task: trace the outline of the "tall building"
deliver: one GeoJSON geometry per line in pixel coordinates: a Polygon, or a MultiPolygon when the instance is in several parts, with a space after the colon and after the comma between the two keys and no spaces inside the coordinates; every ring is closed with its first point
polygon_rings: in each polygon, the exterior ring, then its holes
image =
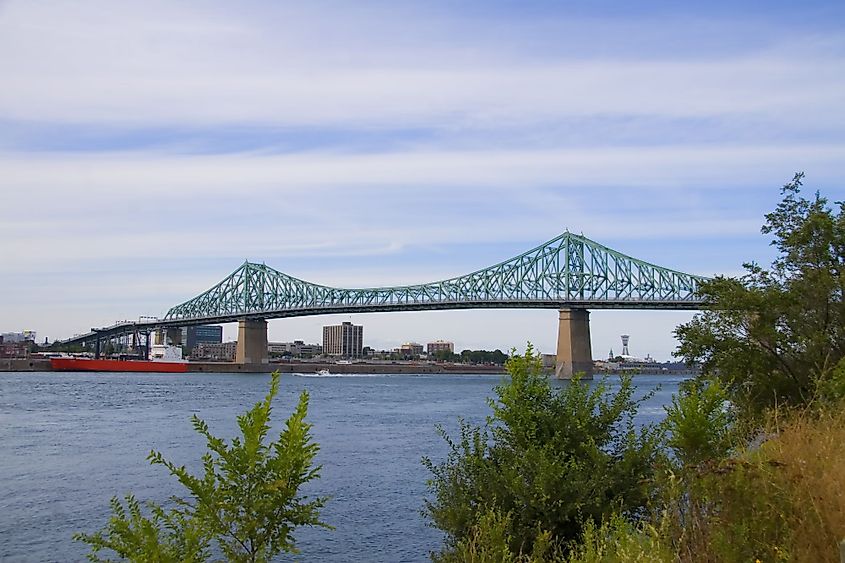
{"type": "Polygon", "coordinates": [[[443,351],[447,351],[450,353],[454,353],[454,343],[449,341],[440,340],[436,340],[436,341],[428,343],[426,347],[427,354],[431,355],[437,352],[443,351]]]}
{"type": "Polygon", "coordinates": [[[199,325],[197,326],[190,326],[182,328],[182,341],[186,347],[189,353],[195,349],[199,343],[219,344],[222,343],[223,331],[222,326],[216,325],[199,325]]]}
{"type": "Polygon", "coordinates": [[[329,325],[323,327],[323,352],[325,355],[342,357],[347,358],[358,358],[363,356],[363,326],[359,325],[354,325],[350,322],[344,322],[339,325],[329,325]]]}
{"type": "Polygon", "coordinates": [[[630,336],[628,335],[621,335],[622,344],[623,344],[622,354],[621,354],[623,357],[627,356],[631,356],[630,355],[628,347],[628,344],[630,336]]]}

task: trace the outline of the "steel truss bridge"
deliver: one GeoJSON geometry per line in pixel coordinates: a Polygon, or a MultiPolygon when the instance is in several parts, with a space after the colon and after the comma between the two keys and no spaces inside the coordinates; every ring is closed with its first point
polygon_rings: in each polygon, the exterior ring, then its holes
{"type": "Polygon", "coordinates": [[[702,307],[702,299],[698,294],[699,284],[707,278],[665,268],[625,255],[580,235],[567,232],[541,245],[501,263],[464,275],[436,282],[405,286],[350,289],[325,286],[301,280],[262,264],[246,262],[226,278],[205,292],[169,310],[163,318],[121,323],[69,339],[65,343],[90,341],[95,334],[100,337],[159,328],[249,320],[261,320],[322,314],[461,309],[476,308],[629,309],[693,310],[702,307]]]}
{"type": "Polygon", "coordinates": [[[255,318],[267,319],[337,313],[435,310],[477,308],[550,308],[699,309],[703,301],[697,294],[698,284],[706,278],[664,268],[624,255],[582,236],[567,232],[514,258],[469,274],[431,283],[404,286],[352,289],[330,287],[300,280],[262,264],[246,262],[229,276],[206,292],[169,310],[162,321],[172,326],[255,318]]]}

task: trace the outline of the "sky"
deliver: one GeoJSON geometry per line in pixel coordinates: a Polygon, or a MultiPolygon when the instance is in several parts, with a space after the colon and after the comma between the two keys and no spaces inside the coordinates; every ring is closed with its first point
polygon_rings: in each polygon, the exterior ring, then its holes
{"type": "MultiPolygon", "coordinates": [[[[445,279],[500,262],[569,230],[639,259],[697,275],[739,275],[743,261],[770,262],[774,252],[759,227],[779,200],[779,188],[798,171],[805,171],[807,193],[819,190],[833,201],[845,199],[845,7],[843,2],[483,2],[58,1],[0,0],[0,332],[32,329],[53,340],[142,315],[158,316],[220,281],[248,258],[307,281],[343,287],[400,285],[445,279]]],[[[522,348],[528,340],[545,353],[554,353],[558,314],[552,310],[472,310],[323,316],[270,321],[270,340],[320,342],[322,325],[348,320],[364,325],[364,345],[389,349],[407,341],[453,340],[457,349],[522,348]]],[[[630,353],[668,360],[677,345],[672,330],[692,317],[688,312],[595,310],[591,318],[594,357],[621,351],[620,334],[631,334],[630,353]]],[[[225,337],[235,339],[236,325],[225,325],[225,337]]]]}

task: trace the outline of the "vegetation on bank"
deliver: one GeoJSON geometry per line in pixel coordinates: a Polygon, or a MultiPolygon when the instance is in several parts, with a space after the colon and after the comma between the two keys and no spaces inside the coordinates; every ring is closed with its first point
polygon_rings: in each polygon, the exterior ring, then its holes
{"type": "Polygon", "coordinates": [[[664,424],[635,431],[629,421],[636,409],[624,377],[619,392],[594,394],[585,383],[577,380],[557,391],[539,374],[538,363],[530,347],[523,356],[514,354],[507,366],[513,380],[497,388],[492,415],[482,428],[462,425],[460,439],[446,437],[451,453],[440,465],[425,460],[432,472],[427,512],[433,525],[447,533],[445,548],[432,556],[435,561],[500,562],[580,562],[689,561],[698,562],[839,561],[839,542],[845,539],[845,408],[845,204],[834,211],[819,193],[808,199],[801,195],[802,173],[783,187],[781,203],[767,217],[761,232],[771,235],[779,256],[768,269],[750,262],[741,278],[718,277],[702,285],[707,309],[676,331],[681,344],[678,352],[689,362],[703,362],[702,375],[684,385],[667,410],[664,424]]]}
{"type": "MultiPolygon", "coordinates": [[[[432,475],[424,510],[432,525],[444,532],[446,540],[433,561],[485,563],[712,562],[839,561],[839,543],[845,536],[845,204],[833,211],[819,194],[807,200],[801,194],[801,173],[783,188],[781,203],[767,217],[762,233],[772,235],[779,254],[769,269],[751,263],[741,278],[718,277],[702,285],[707,309],[677,330],[680,356],[703,364],[702,375],[685,383],[667,408],[662,425],[634,426],[638,406],[629,377],[612,386],[605,380],[593,385],[577,379],[559,389],[552,386],[530,344],[523,355],[513,352],[506,365],[511,377],[496,388],[489,419],[480,427],[461,422],[458,438],[440,431],[450,450],[444,461],[424,460],[432,475]]],[[[174,499],[170,509],[148,502],[146,512],[133,497],[112,501],[113,516],[101,532],[75,536],[91,546],[91,561],[106,549],[129,561],[205,561],[215,552],[233,561],[267,561],[280,552],[295,552],[293,532],[299,526],[328,526],[318,519],[325,499],[301,497],[299,487],[320,475],[314,461],[317,450],[305,421],[308,397],[305,392],[278,440],[266,445],[271,401],[278,390],[278,374],[274,374],[268,397],[238,419],[242,435],[228,443],[211,435],[203,422],[194,417],[194,426],[207,440],[203,477],[194,477],[153,451],[148,459],[167,468],[187,489],[190,497],[174,499]]]]}
{"type": "Polygon", "coordinates": [[[313,464],[319,448],[310,437],[311,425],[305,422],[309,399],[307,391],[302,392],[298,403],[277,440],[266,442],[270,428],[271,403],[279,389],[279,372],[271,376],[270,389],[265,399],[237,419],[241,435],[229,443],[211,434],[205,422],[195,416],[191,419],[195,430],[206,439],[207,453],[202,457],[203,475],[193,476],[185,468],[165,459],[160,452],[152,451],[147,458],[154,465],[163,465],[186,488],[189,497],[172,497],[169,510],[149,500],[146,505],[149,516],[145,516],[140,503],[132,495],[127,495],[125,508],[118,498],[111,499],[112,516],[104,529],[93,534],[76,534],[74,538],[90,545],[91,551],[88,557],[91,561],[111,561],[98,557],[102,550],[111,551],[128,562],[197,562],[210,560],[215,552],[229,561],[257,563],[269,561],[280,552],[297,553],[293,531],[300,526],[328,526],[319,519],[319,511],[328,499],[321,497],[309,499],[301,495],[300,488],[306,483],[319,477],[320,467],[313,464]]]}

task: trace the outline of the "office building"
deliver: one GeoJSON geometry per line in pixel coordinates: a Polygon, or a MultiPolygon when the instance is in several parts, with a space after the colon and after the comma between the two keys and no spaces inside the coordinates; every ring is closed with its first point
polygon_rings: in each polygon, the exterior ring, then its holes
{"type": "Polygon", "coordinates": [[[192,359],[203,359],[213,361],[220,361],[231,362],[235,360],[237,342],[233,341],[232,342],[216,343],[201,342],[197,344],[192,354],[192,359]]]}
{"type": "Polygon", "coordinates": [[[363,326],[359,325],[354,325],[350,322],[344,322],[339,325],[331,325],[323,327],[323,354],[333,356],[347,358],[358,358],[363,356],[363,326]]]}
{"type": "Polygon", "coordinates": [[[182,342],[187,349],[189,354],[201,343],[218,344],[222,343],[223,333],[222,326],[216,325],[201,325],[197,326],[190,326],[182,328],[182,342]]]}
{"type": "Polygon", "coordinates": [[[307,344],[300,340],[296,340],[292,342],[274,342],[268,343],[268,353],[271,355],[289,355],[293,357],[297,357],[308,358],[322,354],[322,346],[318,344],[307,344]]]}
{"type": "Polygon", "coordinates": [[[432,355],[438,352],[445,351],[450,353],[454,353],[454,343],[449,341],[440,340],[436,340],[435,342],[429,342],[426,346],[426,350],[428,355],[432,355]]]}
{"type": "Polygon", "coordinates": [[[399,354],[406,357],[417,357],[421,355],[423,351],[423,345],[413,342],[408,342],[401,345],[396,351],[399,354]]]}

